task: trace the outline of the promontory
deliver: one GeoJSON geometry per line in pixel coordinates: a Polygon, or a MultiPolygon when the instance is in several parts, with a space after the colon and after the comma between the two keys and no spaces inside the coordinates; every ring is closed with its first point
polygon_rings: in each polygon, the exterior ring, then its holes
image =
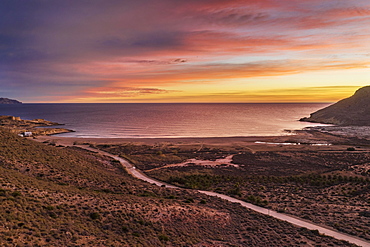
{"type": "Polygon", "coordinates": [[[6,98],[0,98],[0,104],[21,104],[23,103],[17,100],[6,98]]]}
{"type": "Polygon", "coordinates": [[[370,126],[370,86],[366,86],[357,90],[354,95],[348,98],[341,100],[334,104],[313,113],[308,117],[300,119],[300,121],[312,122],[316,123],[333,124],[343,126],[370,126]]]}

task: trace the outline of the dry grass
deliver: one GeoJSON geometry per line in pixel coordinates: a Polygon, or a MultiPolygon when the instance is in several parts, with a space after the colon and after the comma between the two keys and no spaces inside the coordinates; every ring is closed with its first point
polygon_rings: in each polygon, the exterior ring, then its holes
{"type": "Polygon", "coordinates": [[[71,148],[56,147],[24,139],[5,131],[0,131],[0,242],[2,246],[40,246],[259,246],[267,244],[271,246],[307,246],[318,245],[327,246],[350,245],[342,241],[319,235],[315,232],[295,227],[287,223],[247,210],[239,205],[185,190],[172,190],[154,186],[131,177],[113,160],[93,153],[71,148]]]}
{"type": "Polygon", "coordinates": [[[370,240],[370,172],[367,168],[370,161],[370,153],[366,149],[359,151],[335,150],[335,149],[311,151],[301,150],[291,150],[261,151],[251,152],[240,146],[237,150],[217,148],[204,146],[201,150],[187,146],[185,148],[159,145],[142,147],[130,145],[130,152],[128,152],[124,144],[99,146],[109,151],[128,157],[149,175],[158,179],[183,187],[194,189],[210,190],[230,195],[255,204],[298,216],[321,224],[330,226],[346,233],[370,240]],[[236,166],[227,165],[205,166],[189,163],[185,165],[171,166],[170,163],[177,163],[173,156],[177,156],[182,162],[187,159],[194,158],[202,160],[212,160],[225,157],[230,154],[234,155],[231,162],[236,166]],[[157,159],[150,159],[154,154],[157,159]]]}

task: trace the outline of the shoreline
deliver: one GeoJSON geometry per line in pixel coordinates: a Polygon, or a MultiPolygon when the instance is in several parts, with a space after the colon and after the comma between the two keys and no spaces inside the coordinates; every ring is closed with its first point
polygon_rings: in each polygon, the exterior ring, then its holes
{"type": "Polygon", "coordinates": [[[288,150],[305,150],[309,151],[326,150],[342,150],[355,145],[350,142],[351,138],[345,136],[335,135],[314,129],[312,130],[309,129],[303,130],[292,131],[292,134],[288,135],[260,136],[245,136],[223,137],[191,137],[157,138],[98,138],[68,137],[64,137],[60,135],[40,136],[34,137],[33,140],[40,142],[47,142],[57,145],[66,146],[86,144],[97,145],[133,144],[136,145],[151,145],[155,146],[160,145],[199,146],[206,145],[216,147],[230,148],[241,147],[248,147],[252,152],[256,151],[271,150],[269,151],[288,150]]]}
{"type": "Polygon", "coordinates": [[[28,132],[27,136],[33,136],[52,135],[66,133],[74,132],[73,130],[57,127],[55,126],[62,126],[65,124],[62,124],[38,118],[37,119],[29,120],[22,119],[19,117],[4,115],[0,115],[0,125],[2,128],[10,130],[10,131],[19,135],[24,136],[26,132],[28,132]]]}
{"type": "Polygon", "coordinates": [[[69,144],[75,142],[86,142],[94,144],[107,144],[130,143],[148,144],[163,143],[181,143],[185,142],[192,143],[217,144],[232,143],[244,143],[261,142],[258,144],[267,143],[277,143],[275,144],[284,143],[317,144],[329,144],[337,142],[344,142],[350,139],[357,139],[357,141],[369,141],[370,145],[370,134],[366,134],[370,131],[370,126],[347,126],[325,125],[318,125],[316,126],[311,126],[300,129],[290,130],[285,130],[279,134],[267,135],[225,136],[211,136],[207,137],[197,136],[183,136],[177,137],[175,136],[155,137],[98,137],[64,136],[63,133],[58,133],[47,135],[41,135],[35,136],[35,139],[46,141],[50,141],[52,140],[69,144]]]}
{"type": "Polygon", "coordinates": [[[66,142],[70,143],[73,142],[86,142],[99,144],[103,144],[132,143],[147,143],[145,144],[154,143],[165,143],[163,142],[172,143],[180,143],[189,142],[193,143],[216,144],[220,144],[234,142],[249,142],[264,141],[280,139],[286,139],[296,135],[288,135],[258,136],[243,136],[221,137],[158,137],[142,137],[134,138],[112,137],[66,137],[59,135],[49,135],[47,136],[37,136],[36,139],[41,140],[51,140],[66,142]]]}

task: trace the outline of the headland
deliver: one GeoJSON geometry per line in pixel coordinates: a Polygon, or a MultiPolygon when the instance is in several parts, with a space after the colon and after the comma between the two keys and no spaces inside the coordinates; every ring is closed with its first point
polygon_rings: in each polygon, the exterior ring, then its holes
{"type": "Polygon", "coordinates": [[[0,116],[0,125],[2,128],[7,129],[12,132],[21,135],[33,136],[46,135],[53,135],[63,133],[73,132],[73,130],[63,129],[65,128],[58,128],[54,126],[59,126],[63,124],[61,124],[42,119],[24,120],[19,117],[9,116],[0,116]]]}

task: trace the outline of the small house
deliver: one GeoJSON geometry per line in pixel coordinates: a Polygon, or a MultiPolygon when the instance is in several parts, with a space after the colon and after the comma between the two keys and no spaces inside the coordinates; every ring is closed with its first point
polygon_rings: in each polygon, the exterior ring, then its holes
{"type": "Polygon", "coordinates": [[[26,137],[32,137],[33,136],[32,132],[23,132],[19,134],[19,136],[26,137]]]}

